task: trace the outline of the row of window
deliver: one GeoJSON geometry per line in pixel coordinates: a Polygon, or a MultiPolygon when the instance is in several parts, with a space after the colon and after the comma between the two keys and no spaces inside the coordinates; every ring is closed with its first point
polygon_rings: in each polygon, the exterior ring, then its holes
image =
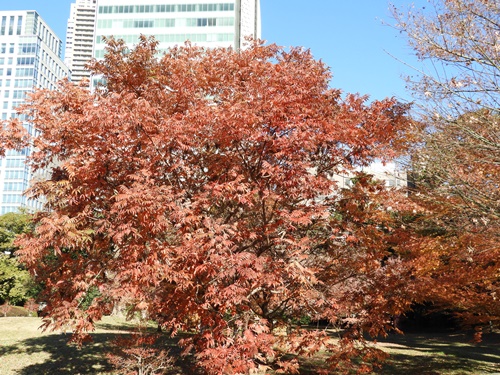
{"type": "MultiPolygon", "coordinates": [[[[54,82],[66,75],[61,64],[57,63],[49,54],[42,50],[41,58],[42,64],[42,71],[47,77],[49,82],[54,82]]],[[[18,67],[19,66],[34,65],[38,63],[37,57],[33,56],[24,56],[15,58],[15,61],[13,57],[4,58],[6,57],[0,57],[0,65],[14,65],[14,60],[18,67]]],[[[29,76],[33,76],[35,72],[33,68],[18,68],[16,71],[16,77],[29,76]]],[[[19,48],[29,52],[37,49],[36,44],[27,43],[19,46],[19,48]]],[[[5,68],[6,76],[12,76],[12,68],[5,68]]],[[[0,76],[4,75],[4,68],[0,67],[0,76]]]]}
{"type": "Polygon", "coordinates": [[[124,28],[163,27],[175,27],[175,19],[144,19],[140,20],[120,19],[108,20],[98,20],[98,29],[115,28],[124,28]]]}
{"type": "MultiPolygon", "coordinates": [[[[20,43],[18,46],[18,54],[36,54],[38,45],[36,44],[38,43],[20,43]]],[[[15,43],[9,43],[9,47],[7,49],[7,43],[2,43],[0,46],[0,54],[4,54],[8,53],[13,54],[15,50],[15,43]]]]}
{"type": "MultiPolygon", "coordinates": [[[[12,98],[15,99],[25,99],[26,95],[26,93],[30,91],[31,90],[13,90],[12,93],[12,98]]],[[[10,98],[10,90],[5,90],[4,93],[3,97],[6,98],[10,98]]]]}
{"type": "Polygon", "coordinates": [[[36,78],[36,70],[33,68],[16,68],[15,75],[17,77],[32,77],[36,78]]]}
{"type": "Polygon", "coordinates": [[[18,46],[18,54],[36,54],[38,49],[38,44],[36,43],[20,43],[18,46]]]}
{"type": "Polygon", "coordinates": [[[50,49],[59,57],[61,57],[61,53],[62,45],[61,40],[56,37],[45,25],[41,22],[39,22],[38,29],[38,34],[37,34],[50,49]]]}
{"type": "Polygon", "coordinates": [[[4,182],[3,190],[6,191],[24,191],[27,187],[27,183],[25,182],[4,182]]]}
{"type": "Polygon", "coordinates": [[[146,5],[140,5],[106,6],[99,6],[98,11],[99,14],[112,14],[135,13],[163,13],[170,12],[193,12],[200,11],[198,12],[215,11],[234,11],[234,3],[213,3],[209,4],[178,4],[146,5]]]}
{"type": "Polygon", "coordinates": [[[190,27],[194,27],[217,26],[234,26],[234,17],[226,17],[222,18],[195,18],[187,19],[186,22],[186,26],[190,27]]]}
{"type": "MultiPolygon", "coordinates": [[[[155,35],[155,39],[160,42],[167,43],[183,43],[188,40],[192,42],[232,42],[234,39],[234,35],[233,33],[193,34],[183,34],[163,34],[155,35]]],[[[116,35],[115,38],[124,40],[124,42],[129,43],[137,43],[138,39],[137,35],[116,35]]],[[[102,58],[104,51],[97,50],[95,58],[102,58]]],[[[102,36],[97,36],[96,43],[99,44],[103,44],[102,36]]]]}
{"type": "Polygon", "coordinates": [[[4,194],[2,198],[2,203],[24,203],[25,197],[24,197],[20,194],[4,194]]]}
{"type": "MultiPolygon", "coordinates": [[[[35,61],[35,57],[20,57],[16,59],[17,66],[18,65],[34,65],[35,61]]],[[[7,65],[12,65],[13,63],[13,58],[8,58],[7,61],[7,65]]],[[[0,58],[0,65],[5,65],[5,58],[1,57],[0,58]]]]}
{"type": "Polygon", "coordinates": [[[15,79],[14,82],[14,88],[32,88],[34,85],[34,83],[32,79],[15,79]]]}
{"type": "Polygon", "coordinates": [[[154,28],[173,27],[177,26],[180,27],[184,26],[191,27],[218,26],[234,26],[234,17],[220,17],[218,18],[199,18],[177,19],[167,19],[163,18],[157,19],[124,19],[102,20],[98,20],[98,28],[101,29],[124,28],[154,28]]]}
{"type": "Polygon", "coordinates": [[[7,110],[11,109],[15,109],[20,105],[24,103],[23,101],[14,101],[11,103],[7,102],[9,101],[4,101],[2,107],[2,109],[7,110]]]}
{"type": "Polygon", "coordinates": [[[12,159],[9,158],[5,159],[5,164],[6,168],[21,168],[25,166],[25,160],[24,158],[18,159],[12,159]]]}
{"type": "MultiPolygon", "coordinates": [[[[21,121],[25,121],[26,120],[26,116],[27,115],[14,113],[2,112],[1,115],[2,120],[17,118],[21,121]]],[[[1,166],[1,161],[0,164],[1,166]]]]}
{"type": "Polygon", "coordinates": [[[18,57],[17,60],[17,65],[34,65],[36,60],[35,57],[18,57]]]}
{"type": "Polygon", "coordinates": [[[21,35],[22,29],[22,16],[18,16],[17,19],[17,25],[15,25],[16,16],[10,16],[8,19],[8,16],[2,16],[1,22],[0,25],[0,35],[14,35],[14,29],[15,31],[15,35],[21,35]]]}
{"type": "MultiPolygon", "coordinates": [[[[7,52],[7,43],[2,43],[0,47],[0,53],[2,54],[6,54],[7,52]]],[[[15,45],[15,43],[9,43],[8,53],[14,53],[15,45]]]]}
{"type": "Polygon", "coordinates": [[[20,150],[19,151],[10,149],[6,151],[6,156],[27,156],[30,152],[29,148],[24,148],[20,150]]]}

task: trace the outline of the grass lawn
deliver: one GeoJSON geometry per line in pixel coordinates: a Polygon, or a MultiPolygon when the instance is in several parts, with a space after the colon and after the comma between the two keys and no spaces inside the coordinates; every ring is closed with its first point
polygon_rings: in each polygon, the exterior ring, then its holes
{"type": "MultiPolygon", "coordinates": [[[[39,318],[19,317],[0,318],[0,375],[63,375],[94,374],[99,375],[112,374],[112,370],[104,355],[109,341],[121,335],[125,335],[134,326],[114,317],[106,317],[98,326],[93,336],[94,342],[84,346],[80,349],[72,345],[66,345],[70,334],[56,333],[42,333],[38,328],[41,323],[39,318]]],[[[450,334],[439,333],[439,334],[426,333],[391,336],[387,339],[378,342],[377,346],[390,353],[391,358],[382,370],[375,372],[380,375],[478,375],[493,374],[500,375],[500,334],[492,334],[485,336],[485,340],[479,344],[472,344],[468,342],[470,338],[467,334],[456,333],[450,334]]],[[[193,375],[193,371],[177,368],[171,374],[193,375]]],[[[316,374],[314,366],[305,366],[303,374],[316,374]]]]}
{"type": "Polygon", "coordinates": [[[106,317],[93,335],[94,342],[81,348],[66,343],[71,334],[48,332],[42,332],[38,328],[41,324],[41,319],[24,317],[1,317],[0,322],[0,375],[38,375],[49,374],[53,375],[111,374],[111,368],[103,354],[106,349],[108,342],[119,335],[125,334],[132,326],[114,318],[106,317]]]}
{"type": "Polygon", "coordinates": [[[500,337],[498,333],[486,335],[481,343],[475,344],[471,343],[472,334],[462,333],[415,333],[402,335],[392,335],[378,343],[378,347],[391,354],[391,356],[385,366],[375,374],[386,375],[400,374],[413,375],[478,375],[493,374],[500,375],[500,337]]]}

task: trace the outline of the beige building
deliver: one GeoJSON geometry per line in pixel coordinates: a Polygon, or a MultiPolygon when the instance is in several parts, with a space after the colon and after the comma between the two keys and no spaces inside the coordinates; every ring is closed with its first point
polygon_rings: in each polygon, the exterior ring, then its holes
{"type": "Polygon", "coordinates": [[[64,60],[70,71],[71,76],[70,78],[73,82],[78,83],[84,78],[90,79],[90,73],[85,67],[88,61],[92,58],[94,39],[94,34],[96,10],[97,0],[78,0],[70,6],[70,14],[67,25],[65,58],[64,60]]]}

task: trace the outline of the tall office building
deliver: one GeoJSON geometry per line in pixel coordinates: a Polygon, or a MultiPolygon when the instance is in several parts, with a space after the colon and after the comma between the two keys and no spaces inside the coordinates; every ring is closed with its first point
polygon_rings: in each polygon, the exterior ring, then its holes
{"type": "Polygon", "coordinates": [[[84,68],[86,64],[92,57],[94,34],[95,18],[96,4],[97,0],[76,0],[76,3],[71,3],[70,14],[67,25],[65,58],[64,60],[71,72],[71,80],[77,84],[84,78],[90,79],[90,72],[84,68]]]}
{"type": "Polygon", "coordinates": [[[128,44],[132,45],[138,42],[139,34],[155,36],[159,43],[159,50],[164,51],[173,46],[182,44],[187,40],[197,45],[205,47],[232,47],[238,49],[243,47],[246,35],[259,38],[261,33],[260,18],[260,0],[220,0],[216,2],[212,0],[98,0],[96,19],[94,57],[103,58],[105,45],[102,40],[103,36],[113,36],[118,39],[122,39],[128,44]]]}
{"type": "MultiPolygon", "coordinates": [[[[35,11],[0,11],[0,96],[2,104],[1,111],[1,119],[6,120],[13,117],[19,117],[30,134],[34,135],[36,131],[27,119],[16,114],[15,108],[23,102],[27,93],[36,88],[42,88],[55,89],[57,81],[68,75],[68,69],[61,59],[62,42],[35,11]]],[[[30,171],[25,164],[26,157],[32,152],[30,146],[20,152],[8,151],[5,157],[0,160],[0,214],[17,211],[21,207],[35,209],[40,208],[41,203],[36,201],[28,200],[21,194],[27,188],[32,177],[30,171]]]]}

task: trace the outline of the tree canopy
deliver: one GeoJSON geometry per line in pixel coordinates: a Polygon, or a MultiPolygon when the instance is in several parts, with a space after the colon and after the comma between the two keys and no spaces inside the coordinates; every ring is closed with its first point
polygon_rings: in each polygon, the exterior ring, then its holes
{"type": "MultiPolygon", "coordinates": [[[[285,360],[284,353],[311,354],[322,348],[331,354],[330,364],[348,369],[351,356],[357,356],[362,369],[379,356],[363,344],[363,329],[375,336],[389,330],[392,316],[404,312],[416,292],[408,280],[412,259],[405,259],[405,228],[396,222],[388,206],[391,200],[386,189],[360,175],[354,189],[341,192],[333,176],[352,172],[376,159],[390,160],[402,146],[399,135],[407,131],[406,107],[391,99],[368,103],[366,98],[329,88],[330,71],[322,63],[314,60],[310,52],[299,48],[284,49],[254,41],[245,50],[215,49],[207,50],[188,45],[172,49],[158,59],[155,41],[144,39],[131,51],[121,41],[109,40],[105,59],[91,63],[91,69],[106,83],[93,92],[66,82],[57,91],[37,90],[22,109],[41,133],[33,141],[36,150],[28,162],[35,171],[52,166],[50,179],[35,182],[28,195],[46,199],[46,210],[35,215],[36,231],[19,241],[21,259],[45,286],[48,317],[44,324],[53,328],[72,326],[77,338],[92,330],[94,324],[118,302],[175,332],[182,330],[195,332],[181,344],[209,374],[244,373],[260,363],[292,371],[297,367],[296,360],[285,360]],[[303,316],[347,329],[340,341],[331,341],[324,330],[302,330],[297,323],[303,316]],[[82,301],[98,290],[97,296],[83,308],[82,301]]],[[[8,147],[21,147],[27,138],[15,119],[9,123],[10,131],[1,135],[8,147]]]]}

